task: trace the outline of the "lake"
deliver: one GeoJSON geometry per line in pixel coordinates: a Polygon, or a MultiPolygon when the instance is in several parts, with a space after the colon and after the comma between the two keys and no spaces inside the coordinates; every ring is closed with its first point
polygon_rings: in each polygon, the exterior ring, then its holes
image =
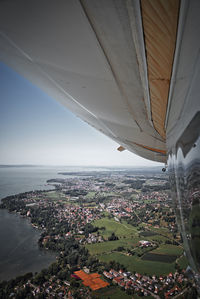
{"type": "MultiPolygon", "coordinates": [[[[48,267],[55,259],[55,254],[50,252],[39,250],[37,242],[40,235],[40,231],[32,227],[27,219],[22,218],[18,214],[10,213],[6,210],[0,210],[0,280],[7,280],[26,273],[29,272],[38,272],[42,269],[48,267]]],[[[46,185],[46,180],[51,178],[60,177],[56,173],[64,168],[46,167],[0,167],[0,198],[10,195],[33,190],[53,189],[53,187],[46,185]]]]}

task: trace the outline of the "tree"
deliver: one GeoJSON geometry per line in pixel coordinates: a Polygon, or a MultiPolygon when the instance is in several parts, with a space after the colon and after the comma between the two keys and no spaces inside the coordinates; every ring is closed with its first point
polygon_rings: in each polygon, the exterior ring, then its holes
{"type": "Polygon", "coordinates": [[[42,285],[46,280],[44,274],[41,272],[39,273],[35,276],[33,280],[34,280],[34,284],[35,283],[38,285],[42,285]]]}
{"type": "Polygon", "coordinates": [[[109,238],[108,236],[108,240],[110,241],[114,241],[120,239],[115,235],[114,231],[109,238]]]}

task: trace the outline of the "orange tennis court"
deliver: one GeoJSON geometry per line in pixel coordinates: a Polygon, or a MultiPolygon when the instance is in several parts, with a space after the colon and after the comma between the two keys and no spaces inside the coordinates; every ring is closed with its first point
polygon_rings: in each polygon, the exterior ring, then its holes
{"type": "Polygon", "coordinates": [[[78,276],[83,282],[84,285],[89,287],[93,290],[97,290],[101,288],[103,288],[109,285],[109,283],[104,281],[101,279],[99,274],[97,273],[88,274],[81,270],[79,271],[75,271],[74,274],[78,276]]]}

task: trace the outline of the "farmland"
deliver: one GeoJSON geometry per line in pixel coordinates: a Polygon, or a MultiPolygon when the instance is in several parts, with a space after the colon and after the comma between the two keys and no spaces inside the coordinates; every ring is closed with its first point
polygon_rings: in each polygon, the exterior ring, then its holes
{"type": "MultiPolygon", "coordinates": [[[[114,286],[112,286],[109,288],[101,289],[101,290],[93,292],[93,298],[103,299],[107,298],[114,299],[132,299],[133,297],[132,295],[129,295],[118,287],[114,286]]],[[[136,299],[138,299],[142,297],[140,297],[135,294],[134,293],[134,298],[136,299]]],[[[154,297],[150,296],[147,296],[144,298],[148,299],[152,299],[154,297]]]]}
{"type": "Polygon", "coordinates": [[[93,199],[96,193],[94,192],[88,192],[86,196],[85,195],[85,199],[93,199]]]}
{"type": "Polygon", "coordinates": [[[166,263],[172,263],[176,260],[177,256],[175,255],[159,254],[149,253],[145,253],[147,254],[143,255],[141,259],[147,261],[161,262],[166,263]]]}
{"type": "Polygon", "coordinates": [[[140,232],[140,236],[147,237],[151,237],[152,236],[159,235],[155,232],[151,231],[142,231],[144,232],[140,232]]]}
{"type": "Polygon", "coordinates": [[[121,253],[115,252],[114,253],[108,254],[103,254],[97,257],[102,261],[107,262],[114,260],[122,264],[126,267],[128,271],[132,272],[136,271],[142,274],[153,275],[153,274],[160,275],[165,275],[169,273],[170,272],[174,272],[175,270],[174,263],[166,263],[151,261],[145,261],[140,258],[133,256],[127,256],[121,253]]]}
{"type": "Polygon", "coordinates": [[[118,287],[114,286],[112,286],[112,287],[93,292],[93,296],[94,298],[103,299],[107,298],[114,299],[122,299],[120,298],[126,299],[130,299],[133,297],[127,294],[118,287]]]}
{"type": "Polygon", "coordinates": [[[132,239],[128,239],[124,238],[126,239],[115,240],[117,241],[112,241],[101,243],[91,244],[87,244],[86,247],[89,250],[90,254],[94,255],[98,255],[103,253],[107,253],[117,249],[118,247],[122,246],[126,249],[131,247],[133,243],[133,241],[132,239]]]}
{"type": "Polygon", "coordinates": [[[92,255],[96,255],[104,253],[108,253],[112,251],[117,249],[119,247],[124,247],[125,249],[132,248],[138,243],[139,239],[137,229],[132,226],[128,224],[124,221],[122,223],[118,222],[113,219],[110,219],[106,217],[102,218],[93,222],[93,225],[100,228],[104,227],[106,229],[100,230],[100,234],[107,240],[110,235],[114,232],[115,234],[119,239],[115,241],[109,241],[102,243],[91,244],[87,244],[86,247],[92,255]]]}
{"type": "Polygon", "coordinates": [[[181,269],[186,269],[188,265],[188,262],[186,257],[185,256],[182,256],[178,259],[178,263],[181,269]]]}
{"type": "Polygon", "coordinates": [[[180,256],[182,254],[183,250],[184,249],[180,246],[173,245],[169,244],[165,245],[163,244],[159,246],[160,247],[152,251],[152,253],[159,254],[164,254],[173,255],[180,256]]]}
{"type": "Polygon", "coordinates": [[[175,260],[182,254],[183,250],[181,246],[163,243],[168,240],[166,228],[155,231],[142,231],[139,238],[139,234],[138,229],[124,221],[119,222],[112,218],[104,217],[97,220],[92,223],[95,227],[104,228],[99,231],[106,241],[113,231],[119,239],[114,241],[108,241],[101,243],[91,244],[87,244],[86,247],[92,255],[94,255],[101,261],[108,262],[114,260],[124,265],[130,272],[136,271],[142,274],[146,273],[150,275],[154,274],[159,275],[175,271],[175,260]],[[146,250],[138,247],[139,240],[144,237],[150,241],[155,241],[158,247],[146,250]],[[160,232],[165,233],[166,236],[159,235],[160,232]],[[133,255],[127,253],[131,251],[133,255]]]}
{"type": "Polygon", "coordinates": [[[97,220],[93,222],[93,226],[100,227],[105,227],[105,229],[102,233],[103,237],[107,238],[113,232],[120,238],[118,239],[130,237],[132,238],[135,237],[138,237],[138,232],[136,228],[131,225],[127,224],[127,222],[123,221],[122,222],[118,222],[113,219],[109,219],[108,217],[104,217],[104,218],[97,220]]]}
{"type": "Polygon", "coordinates": [[[176,261],[177,257],[181,255],[183,251],[183,248],[179,246],[171,245],[170,244],[164,245],[163,244],[159,246],[159,247],[152,251],[145,254],[142,258],[142,260],[146,260],[150,261],[168,263],[172,263],[176,261]]]}

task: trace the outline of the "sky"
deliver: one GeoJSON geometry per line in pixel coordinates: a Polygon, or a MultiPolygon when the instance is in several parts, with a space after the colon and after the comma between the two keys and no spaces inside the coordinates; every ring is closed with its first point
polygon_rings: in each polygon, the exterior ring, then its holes
{"type": "Polygon", "coordinates": [[[11,69],[2,63],[0,63],[0,164],[32,164],[36,165],[91,166],[156,166],[162,164],[144,159],[128,151],[121,152],[117,151],[119,144],[113,141],[84,122],[56,101],[11,69]]]}

